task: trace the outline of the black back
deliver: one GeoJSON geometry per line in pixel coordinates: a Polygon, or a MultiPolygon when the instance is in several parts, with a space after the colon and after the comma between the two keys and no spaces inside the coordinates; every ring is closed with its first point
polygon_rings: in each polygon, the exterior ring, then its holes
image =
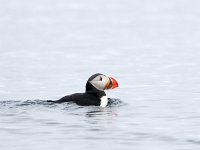
{"type": "Polygon", "coordinates": [[[51,102],[59,103],[68,102],[73,102],[77,104],[77,105],[86,106],[92,105],[96,106],[100,106],[100,100],[95,94],[89,93],[75,93],[75,94],[64,96],[66,97],[63,97],[60,99],[56,101],[48,101],[51,102]]]}

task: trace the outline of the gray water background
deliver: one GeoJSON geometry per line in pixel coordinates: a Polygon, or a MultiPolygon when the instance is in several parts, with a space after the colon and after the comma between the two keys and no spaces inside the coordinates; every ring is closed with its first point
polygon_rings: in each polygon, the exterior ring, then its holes
{"type": "Polygon", "coordinates": [[[32,1],[22,0],[0,0],[0,150],[56,150],[72,149],[119,150],[125,149],[136,150],[200,150],[200,41],[200,0],[169,0],[165,1],[153,0],[73,0],[36,0],[32,1]],[[108,97],[120,99],[125,104],[109,108],[89,107],[80,107],[71,104],[55,105],[47,105],[34,100],[58,99],[65,95],[77,92],[83,92],[88,77],[97,72],[112,75],[118,79],[120,88],[107,92],[108,97]]]}

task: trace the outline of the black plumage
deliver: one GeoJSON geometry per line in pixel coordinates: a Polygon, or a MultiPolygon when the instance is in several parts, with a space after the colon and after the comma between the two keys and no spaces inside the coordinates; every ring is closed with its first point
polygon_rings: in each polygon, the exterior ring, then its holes
{"type": "Polygon", "coordinates": [[[106,93],[103,91],[107,88],[106,85],[104,86],[103,87],[101,90],[93,86],[95,85],[91,84],[92,81],[96,82],[97,81],[101,82],[103,77],[109,80],[107,86],[110,87],[112,86],[112,83],[110,78],[105,76],[106,75],[100,74],[99,73],[91,76],[88,80],[85,87],[85,93],[77,93],[65,96],[60,99],[55,101],[51,100],[47,101],[50,102],[58,103],[69,102],[73,102],[77,104],[78,105],[85,106],[89,106],[91,105],[96,106],[100,106],[101,104],[101,98],[104,96],[106,96],[106,93]]]}
{"type": "Polygon", "coordinates": [[[47,101],[50,102],[60,103],[67,102],[73,102],[77,104],[77,105],[84,106],[94,105],[95,106],[100,106],[100,99],[96,94],[90,93],[76,93],[74,94],[65,96],[60,99],[56,101],[47,101]]]}
{"type": "MultiPolygon", "coordinates": [[[[77,105],[84,106],[88,106],[92,105],[96,106],[100,106],[101,99],[99,99],[103,96],[107,96],[106,95],[104,91],[101,91],[95,88],[89,81],[93,79],[94,78],[94,74],[93,76],[89,78],[86,84],[86,89],[85,93],[77,93],[65,96],[60,99],[56,101],[49,100],[48,102],[60,103],[67,102],[73,102],[77,104],[77,105]]],[[[95,74],[98,75],[100,74],[95,74]]]]}

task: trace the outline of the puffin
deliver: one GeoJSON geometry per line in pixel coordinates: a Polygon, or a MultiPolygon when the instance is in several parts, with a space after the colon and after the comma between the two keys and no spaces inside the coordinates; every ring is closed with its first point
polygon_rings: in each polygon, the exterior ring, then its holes
{"type": "Polygon", "coordinates": [[[49,100],[48,102],[58,103],[71,102],[78,104],[76,105],[85,106],[95,106],[106,107],[108,104],[108,98],[106,95],[105,90],[114,89],[118,87],[119,86],[117,80],[113,77],[107,76],[103,74],[99,73],[95,73],[97,74],[92,75],[87,81],[85,88],[85,92],[83,93],[77,93],[69,95],[63,97],[58,100],[52,101],[54,100],[49,100]]]}

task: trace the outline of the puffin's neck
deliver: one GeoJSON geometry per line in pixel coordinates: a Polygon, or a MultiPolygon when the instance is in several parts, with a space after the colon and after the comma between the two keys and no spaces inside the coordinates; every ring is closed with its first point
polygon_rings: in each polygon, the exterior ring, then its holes
{"type": "Polygon", "coordinates": [[[91,83],[87,82],[86,87],[86,93],[93,93],[97,95],[101,101],[100,104],[101,107],[106,107],[108,102],[108,99],[105,92],[103,91],[101,91],[95,88],[91,83]]]}
{"type": "Polygon", "coordinates": [[[91,83],[87,82],[86,87],[86,93],[94,93],[95,94],[100,98],[107,95],[106,94],[104,91],[101,91],[95,88],[91,83]]]}

